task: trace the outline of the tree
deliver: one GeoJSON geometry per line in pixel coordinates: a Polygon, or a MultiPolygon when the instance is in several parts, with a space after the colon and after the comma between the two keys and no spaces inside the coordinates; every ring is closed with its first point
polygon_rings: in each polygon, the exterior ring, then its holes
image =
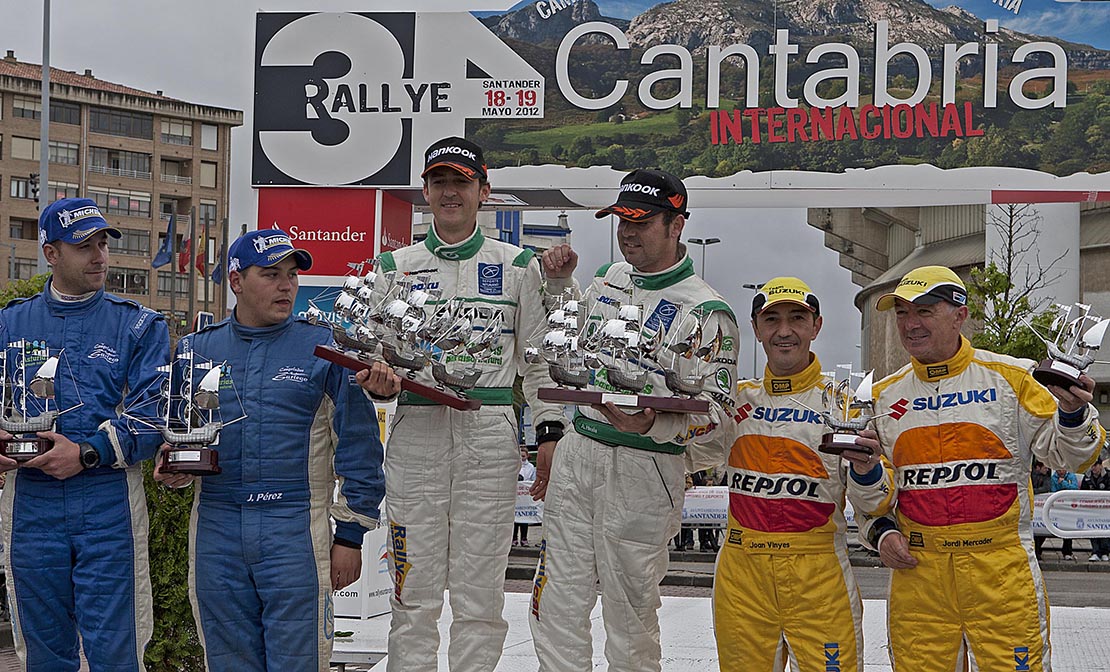
{"type": "Polygon", "coordinates": [[[1002,354],[1039,360],[1045,356],[1045,345],[1028,325],[1031,321],[1042,335],[1047,333],[1055,311],[1042,311],[1049,300],[1036,295],[1059,280],[1065,273],[1053,269],[1067,255],[1066,251],[1046,265],[1041,262],[1037,246],[1042,218],[1031,204],[1007,204],[988,211],[987,227],[995,227],[1002,243],[998,250],[991,251],[985,267],[972,269],[968,292],[969,315],[983,324],[981,330],[972,337],[971,342],[976,347],[1002,354]]]}

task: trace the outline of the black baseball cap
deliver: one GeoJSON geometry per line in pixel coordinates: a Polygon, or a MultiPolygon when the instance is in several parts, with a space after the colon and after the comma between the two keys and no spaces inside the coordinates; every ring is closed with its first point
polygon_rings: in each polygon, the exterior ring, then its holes
{"type": "Polygon", "coordinates": [[[460,137],[453,136],[441,140],[434,143],[426,150],[424,168],[421,174],[422,179],[431,170],[440,166],[445,166],[453,169],[470,179],[487,179],[487,168],[482,148],[476,144],[460,137]]]}
{"type": "Polygon", "coordinates": [[[612,213],[623,219],[635,222],[644,221],[661,212],[671,212],[683,215],[688,218],[690,214],[686,209],[688,202],[687,190],[681,180],[670,174],[659,170],[640,169],[630,172],[621,182],[620,190],[617,200],[614,204],[596,212],[594,217],[601,218],[612,213]]]}

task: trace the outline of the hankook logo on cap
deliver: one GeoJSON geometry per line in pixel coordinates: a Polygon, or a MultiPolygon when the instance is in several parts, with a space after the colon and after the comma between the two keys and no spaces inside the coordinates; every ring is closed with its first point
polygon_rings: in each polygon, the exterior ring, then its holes
{"type": "Polygon", "coordinates": [[[621,186],[619,191],[622,193],[626,192],[641,193],[655,197],[659,197],[660,193],[660,188],[636,183],[629,183],[621,186]]]}
{"type": "Polygon", "coordinates": [[[439,157],[446,154],[455,154],[463,156],[473,161],[477,161],[477,158],[474,153],[464,148],[455,146],[446,147],[440,148],[431,152],[427,155],[426,162],[430,162],[439,157]]]}

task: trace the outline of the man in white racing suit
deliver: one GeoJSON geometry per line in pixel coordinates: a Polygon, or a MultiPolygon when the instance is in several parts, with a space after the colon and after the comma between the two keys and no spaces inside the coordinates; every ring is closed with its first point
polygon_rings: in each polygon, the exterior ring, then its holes
{"type": "MultiPolygon", "coordinates": [[[[708,358],[675,356],[665,345],[655,361],[640,362],[650,373],[645,395],[670,396],[661,368],[676,370],[686,380],[697,379],[702,388],[696,397],[711,402],[708,414],[627,412],[610,403],[577,409],[572,431],[558,443],[545,502],[543,543],[534,584],[531,623],[541,670],[592,670],[591,615],[600,582],[606,640],[605,653],[611,672],[648,672],[660,670],[659,585],[668,565],[667,541],[679,531],[684,494],[683,453],[688,442],[710,438],[728,418],[735,392],[737,324],[732,311],[719,294],[698,277],[680,239],[687,215],[687,191],[680,180],[661,171],[637,170],[624,177],[617,202],[597,213],[598,218],[611,213],[621,218],[616,235],[625,261],[601,266],[585,296],[588,305],[601,311],[618,303],[643,306],[643,338],[675,343],[700,328],[705,343],[717,342],[708,358]]],[[[571,288],[578,256],[566,245],[543,253],[549,298],[571,288]]],[[[595,376],[588,389],[617,392],[602,369],[595,376]]],[[[599,321],[597,312],[584,322],[585,334],[599,321]]]]}

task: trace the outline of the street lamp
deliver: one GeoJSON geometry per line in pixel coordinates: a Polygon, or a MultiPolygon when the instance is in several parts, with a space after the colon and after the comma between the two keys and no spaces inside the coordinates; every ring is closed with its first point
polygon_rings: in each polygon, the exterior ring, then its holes
{"type": "Polygon", "coordinates": [[[691,244],[701,246],[702,252],[702,262],[701,275],[703,279],[706,279],[705,254],[706,247],[710,245],[722,242],[720,238],[689,238],[687,242],[691,244]]]}
{"type": "MultiPolygon", "coordinates": [[[[753,363],[752,380],[758,378],[757,367],[757,357],[758,345],[759,345],[753,329],[753,338],[752,357],[753,363]]],[[[765,283],[747,283],[741,284],[742,288],[751,290],[757,293],[765,283]]]]}

